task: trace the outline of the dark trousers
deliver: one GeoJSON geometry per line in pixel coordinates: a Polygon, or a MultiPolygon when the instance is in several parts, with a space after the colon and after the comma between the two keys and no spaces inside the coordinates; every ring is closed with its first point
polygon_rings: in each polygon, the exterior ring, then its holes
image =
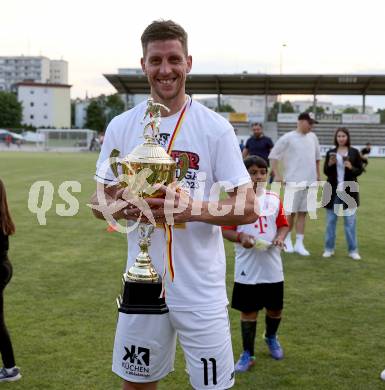
{"type": "Polygon", "coordinates": [[[6,255],[0,255],[0,351],[2,358],[4,367],[11,368],[15,366],[14,354],[10,337],[7,329],[5,324],[4,315],[4,297],[3,293],[6,286],[12,278],[12,266],[6,255]]]}

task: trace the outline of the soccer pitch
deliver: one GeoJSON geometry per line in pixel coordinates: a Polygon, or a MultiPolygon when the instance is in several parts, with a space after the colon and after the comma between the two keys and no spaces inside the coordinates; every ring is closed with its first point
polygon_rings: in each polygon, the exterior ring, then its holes
{"type": "MultiPolygon", "coordinates": [[[[52,389],[99,390],[120,389],[121,380],[111,373],[111,357],[117,312],[115,298],[120,293],[121,279],[126,257],[126,240],[123,234],[106,232],[106,224],[94,218],[86,205],[95,187],[93,176],[97,155],[93,153],[39,153],[5,152],[0,154],[0,176],[6,185],[11,212],[15,221],[17,232],[10,240],[10,258],[14,267],[14,278],[5,291],[6,321],[12,337],[17,363],[22,368],[22,381],[3,386],[7,389],[52,389]],[[51,181],[55,190],[52,206],[46,215],[47,225],[40,226],[35,215],[28,210],[28,195],[31,185],[38,180],[51,181]],[[79,213],[71,217],[62,217],[56,214],[56,204],[65,203],[58,195],[58,187],[64,181],[78,181],[81,185],[81,192],[72,194],[79,200],[79,213]]],[[[260,314],[257,330],[256,353],[256,366],[248,373],[237,376],[235,389],[360,389],[364,390],[383,389],[385,385],[378,376],[385,367],[385,246],[383,220],[385,213],[384,192],[385,159],[371,159],[367,171],[360,177],[361,205],[358,212],[358,233],[361,261],[354,261],[348,258],[342,227],[342,220],[339,221],[336,254],[332,260],[322,258],[324,230],[324,210],[318,210],[318,220],[309,220],[305,242],[312,255],[307,259],[293,254],[284,255],[285,279],[285,306],[279,334],[286,358],[281,361],[272,361],[261,337],[264,329],[264,315],[260,314]]],[[[190,388],[184,369],[183,355],[178,347],[174,373],[161,382],[159,389],[181,390],[190,388]]],[[[230,309],[234,353],[236,359],[241,351],[241,344],[238,313],[230,309]]],[[[232,245],[226,242],[228,268],[227,281],[229,297],[232,289],[234,260],[232,245]]]]}

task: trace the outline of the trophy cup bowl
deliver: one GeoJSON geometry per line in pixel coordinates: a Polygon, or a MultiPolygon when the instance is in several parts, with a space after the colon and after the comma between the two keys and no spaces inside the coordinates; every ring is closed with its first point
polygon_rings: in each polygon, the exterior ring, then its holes
{"type": "MultiPolygon", "coordinates": [[[[126,187],[128,182],[133,183],[138,197],[142,198],[163,196],[162,192],[154,190],[151,186],[158,184],[167,185],[175,181],[176,163],[159,144],[157,140],[160,122],[160,108],[167,109],[167,107],[156,103],[150,98],[147,103],[145,118],[150,114],[150,122],[144,127],[144,143],[139,145],[120,162],[124,180],[119,181],[121,186],[126,187]],[[145,186],[140,182],[135,184],[135,180],[145,169],[147,173],[145,186]],[[151,129],[151,134],[146,133],[147,129],[151,129]]],[[[123,313],[146,314],[161,314],[169,312],[164,297],[160,297],[162,289],[162,279],[153,266],[148,252],[151,242],[151,235],[154,230],[154,225],[140,222],[138,227],[140,252],[136,258],[135,262],[123,276],[123,284],[122,295],[117,298],[118,310],[123,313]]]]}
{"type": "MultiPolygon", "coordinates": [[[[122,160],[122,168],[123,174],[128,176],[128,177],[137,175],[144,169],[149,169],[151,173],[146,179],[147,183],[151,185],[159,184],[163,184],[167,185],[173,182],[175,178],[176,163],[156,141],[151,139],[146,139],[145,143],[138,146],[127,156],[122,160]]],[[[151,194],[141,190],[138,194],[139,197],[160,197],[158,190],[151,194]]]]}

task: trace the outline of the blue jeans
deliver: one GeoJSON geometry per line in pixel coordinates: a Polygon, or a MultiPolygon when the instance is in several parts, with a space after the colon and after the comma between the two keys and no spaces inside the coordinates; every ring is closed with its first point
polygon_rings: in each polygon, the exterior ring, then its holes
{"type": "MultiPolygon", "coordinates": [[[[336,228],[338,215],[334,211],[334,204],[332,209],[326,209],[327,214],[326,217],[325,248],[325,250],[334,251],[335,247],[336,232],[336,228]]],[[[344,220],[344,226],[345,236],[348,247],[348,253],[357,251],[357,246],[356,223],[356,211],[353,215],[343,216],[344,220]]]]}

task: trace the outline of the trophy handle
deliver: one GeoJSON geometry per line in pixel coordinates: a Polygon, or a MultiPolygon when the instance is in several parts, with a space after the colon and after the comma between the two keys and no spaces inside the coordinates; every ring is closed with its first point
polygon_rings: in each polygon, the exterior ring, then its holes
{"type": "Polygon", "coordinates": [[[189,168],[189,159],[187,153],[183,153],[179,155],[179,163],[178,163],[180,171],[179,178],[178,176],[177,181],[181,181],[186,175],[189,168]]]}
{"type": "Polygon", "coordinates": [[[118,178],[119,175],[118,170],[118,165],[122,164],[121,163],[117,161],[116,161],[120,154],[120,151],[117,149],[113,149],[110,154],[109,161],[111,169],[116,178],[118,178]]]}

